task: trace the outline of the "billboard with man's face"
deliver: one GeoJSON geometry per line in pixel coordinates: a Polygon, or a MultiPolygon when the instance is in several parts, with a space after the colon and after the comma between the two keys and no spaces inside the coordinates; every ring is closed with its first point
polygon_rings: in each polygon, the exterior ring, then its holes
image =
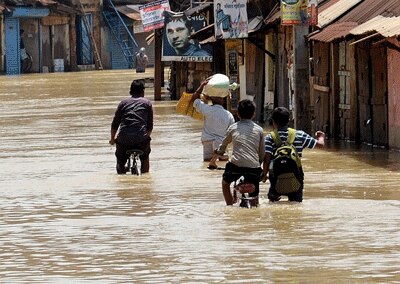
{"type": "Polygon", "coordinates": [[[166,11],[165,10],[164,15],[165,20],[164,25],[163,44],[162,61],[200,62],[210,62],[213,60],[212,53],[212,47],[209,45],[201,45],[195,40],[190,38],[190,35],[197,30],[205,26],[205,19],[198,15],[199,18],[190,18],[181,13],[177,13],[166,11]]]}

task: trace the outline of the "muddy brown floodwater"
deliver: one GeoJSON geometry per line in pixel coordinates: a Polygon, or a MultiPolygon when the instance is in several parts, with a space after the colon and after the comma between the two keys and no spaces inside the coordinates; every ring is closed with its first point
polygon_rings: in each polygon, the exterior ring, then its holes
{"type": "MultiPolygon", "coordinates": [[[[128,95],[130,82],[138,74],[127,70],[71,73],[33,74],[13,77],[0,76],[0,279],[2,283],[24,282],[33,283],[400,283],[400,156],[398,152],[340,142],[328,141],[326,149],[305,152],[303,160],[306,175],[304,200],[303,204],[269,204],[266,200],[267,184],[261,184],[261,206],[253,209],[225,206],[220,187],[222,171],[210,171],[202,161],[202,149],[200,141],[201,122],[175,113],[175,102],[166,100],[154,102],[155,124],[153,135],[150,173],[142,176],[116,176],[114,150],[108,143],[112,116],[119,101],[128,95]]],[[[153,90],[147,87],[146,96],[153,100],[153,90]]]]}

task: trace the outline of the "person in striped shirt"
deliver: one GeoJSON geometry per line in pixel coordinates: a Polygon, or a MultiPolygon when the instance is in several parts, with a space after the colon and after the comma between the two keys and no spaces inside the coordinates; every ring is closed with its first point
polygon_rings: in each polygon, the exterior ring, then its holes
{"type": "MultiPolygon", "coordinates": [[[[268,199],[273,202],[279,201],[281,197],[275,189],[276,180],[275,180],[269,176],[269,168],[273,153],[278,148],[273,139],[271,133],[268,133],[265,138],[265,153],[263,165],[263,174],[262,181],[265,182],[268,178],[270,182],[270,186],[268,194],[268,199]]],[[[300,157],[302,156],[302,152],[304,148],[323,148],[325,141],[325,134],[321,131],[317,131],[315,134],[315,138],[301,130],[296,130],[296,136],[293,144],[300,157]]],[[[273,110],[271,118],[272,125],[275,130],[276,128],[283,144],[288,139],[288,126],[290,113],[286,107],[278,107],[273,110]]],[[[301,168],[299,179],[301,185],[300,189],[296,192],[288,194],[288,200],[291,201],[302,202],[303,197],[304,177],[303,171],[301,168]]]]}

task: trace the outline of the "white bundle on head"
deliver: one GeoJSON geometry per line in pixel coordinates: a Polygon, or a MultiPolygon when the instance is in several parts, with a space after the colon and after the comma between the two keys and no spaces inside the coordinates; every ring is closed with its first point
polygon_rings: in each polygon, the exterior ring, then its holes
{"type": "Polygon", "coordinates": [[[235,90],[240,86],[236,83],[234,83],[230,84],[230,82],[229,77],[223,74],[217,74],[213,75],[208,82],[204,87],[203,92],[204,94],[210,97],[220,97],[224,98],[230,94],[230,90],[235,90]]]}

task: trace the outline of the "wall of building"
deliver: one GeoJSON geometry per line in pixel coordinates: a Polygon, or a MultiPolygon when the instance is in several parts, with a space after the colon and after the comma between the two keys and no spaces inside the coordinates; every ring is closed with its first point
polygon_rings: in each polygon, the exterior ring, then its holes
{"type": "Polygon", "coordinates": [[[0,15],[0,72],[5,69],[5,36],[4,38],[5,33],[4,28],[4,19],[2,15],[0,15]]]}
{"type": "MultiPolygon", "coordinates": [[[[389,148],[400,149],[400,75],[400,53],[399,49],[388,48],[388,108],[389,148]]],[[[391,43],[400,48],[400,42],[397,40],[392,40],[391,43]]]]}
{"type": "Polygon", "coordinates": [[[388,96],[387,89],[388,91],[387,70],[387,57],[386,48],[381,45],[376,46],[372,45],[370,52],[371,63],[372,69],[372,99],[371,101],[372,107],[373,139],[373,145],[386,146],[388,145],[388,96]]]}
{"type": "MultiPolygon", "coordinates": [[[[41,29],[42,35],[42,51],[43,59],[42,65],[45,72],[48,70],[49,72],[60,71],[70,71],[71,69],[70,45],[69,34],[70,29],[69,26],[69,17],[59,16],[50,16],[42,19],[42,25],[41,29]],[[62,61],[62,66],[58,65],[60,60],[62,61]],[[55,61],[57,58],[57,62],[55,61]]],[[[35,68],[34,72],[41,72],[41,70],[36,70],[35,68]]]]}
{"type": "Polygon", "coordinates": [[[40,55],[39,50],[39,23],[37,19],[31,18],[20,18],[20,29],[24,29],[24,33],[21,36],[22,41],[23,40],[26,51],[28,53],[32,56],[32,67],[30,72],[38,73],[40,72],[39,61],[40,55]]]}
{"type": "Polygon", "coordinates": [[[313,46],[312,63],[312,67],[310,77],[310,105],[312,120],[312,132],[319,130],[324,131],[327,135],[332,136],[333,132],[330,126],[330,100],[331,92],[329,76],[330,54],[329,43],[320,42],[316,42],[313,46]]]}
{"type": "Polygon", "coordinates": [[[289,26],[279,26],[278,31],[277,49],[278,53],[277,56],[277,66],[278,78],[276,94],[276,106],[274,107],[283,106],[289,108],[290,103],[289,100],[289,90],[288,67],[288,50],[293,48],[292,40],[293,34],[293,28],[289,26]]]}
{"type": "MultiPolygon", "coordinates": [[[[265,119],[269,119],[271,114],[274,107],[274,99],[276,76],[276,68],[275,61],[269,56],[265,56],[265,73],[264,104],[264,115],[265,119]]],[[[266,49],[274,55],[277,55],[275,35],[272,31],[265,36],[265,43],[266,49]]]]}
{"type": "MultiPolygon", "coordinates": [[[[264,122],[263,107],[264,93],[263,95],[264,79],[263,81],[264,73],[264,52],[254,44],[246,40],[246,58],[245,56],[246,64],[246,87],[247,95],[252,97],[256,105],[256,113],[255,120],[260,122],[264,122]]],[[[264,43],[261,37],[258,42],[264,49],[264,43]]]]}
{"type": "Polygon", "coordinates": [[[372,124],[370,123],[371,115],[371,110],[370,99],[371,93],[370,88],[370,75],[369,58],[368,47],[367,42],[362,42],[358,44],[356,56],[357,56],[357,67],[358,97],[359,119],[359,141],[362,142],[372,143],[372,124]]]}

